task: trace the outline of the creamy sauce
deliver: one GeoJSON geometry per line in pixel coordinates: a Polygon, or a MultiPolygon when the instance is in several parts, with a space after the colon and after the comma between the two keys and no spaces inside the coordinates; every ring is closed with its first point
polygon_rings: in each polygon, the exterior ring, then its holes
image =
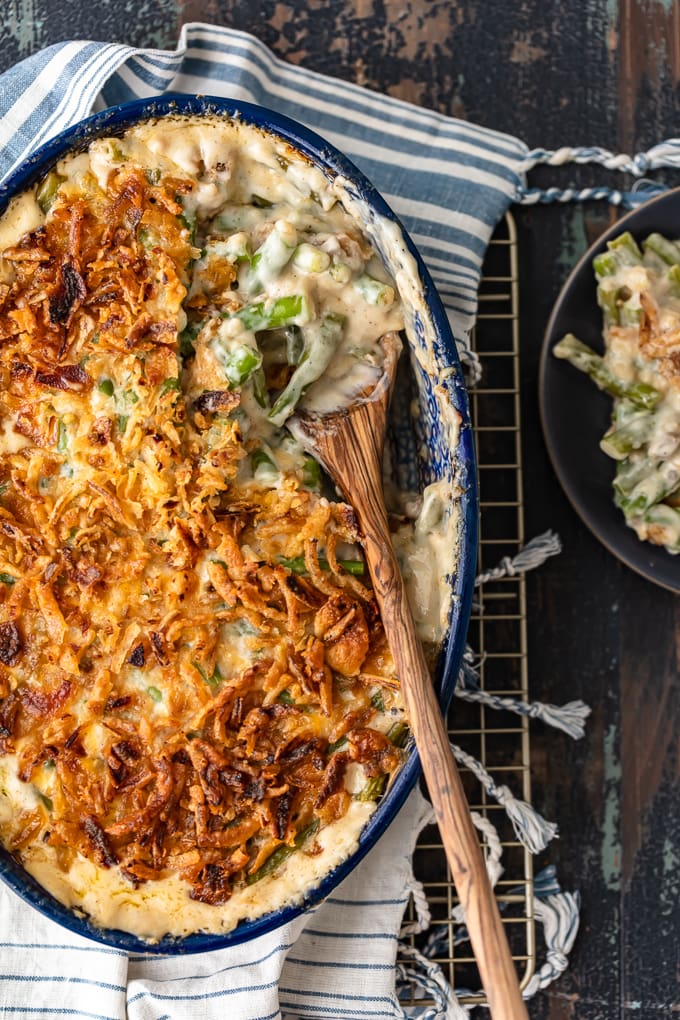
{"type": "Polygon", "coordinates": [[[27,871],[61,902],[94,917],[104,927],[130,931],[151,942],[159,941],[164,935],[182,937],[198,931],[229,932],[240,920],[256,918],[289,905],[296,905],[332,870],[343,862],[356,849],[359,835],[375,808],[375,803],[353,801],[345,817],[326,826],[310,843],[309,852],[297,852],[289,865],[249,886],[238,890],[228,902],[216,907],[190,899],[188,884],[174,876],[135,889],[114,869],[98,868],[80,854],[66,873],[55,867],[54,856],[49,847],[37,846],[22,856],[22,861],[27,871]]]}

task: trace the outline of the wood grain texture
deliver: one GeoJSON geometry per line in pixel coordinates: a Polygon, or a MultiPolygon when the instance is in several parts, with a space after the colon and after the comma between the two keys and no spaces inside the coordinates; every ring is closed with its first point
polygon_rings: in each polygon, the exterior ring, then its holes
{"type": "MultiPolygon", "coordinates": [[[[583,898],[581,929],[565,976],[529,1004],[533,1020],[664,1020],[678,1012],[678,961],[680,828],[677,739],[680,717],[678,701],[678,600],[621,567],[585,529],[568,504],[553,475],[542,440],[536,400],[537,365],[541,339],[552,303],[572,264],[611,218],[605,205],[584,208],[545,207],[516,210],[520,241],[523,453],[528,495],[525,511],[527,536],[553,527],[562,537],[565,552],[528,577],[530,689],[534,698],[556,703],[580,696],[594,707],[584,740],[575,743],[537,724],[532,727],[533,790],[536,806],[560,825],[560,836],[536,864],[555,863],[564,888],[579,888],[583,898]]],[[[523,137],[529,145],[596,144],[631,153],[677,133],[680,121],[678,0],[346,0],[103,0],[89,5],[69,0],[4,0],[0,30],[0,70],[52,41],[77,37],[172,47],[182,21],[207,20],[254,32],[282,58],[523,137]]],[[[568,167],[532,173],[532,184],[631,183],[597,169],[568,167]]],[[[678,173],[665,175],[668,182],[680,183],[678,173]]]]}
{"type": "Polygon", "coordinates": [[[393,387],[400,344],[395,335],[385,345],[384,373],[373,390],[347,408],[317,416],[301,412],[291,430],[306,450],[319,460],[356,512],[363,539],[363,547],[413,733],[451,874],[461,903],[492,1020],[526,1020],[527,1014],[519,989],[519,983],[458,770],[410,608],[407,593],[392,544],[382,492],[382,462],[390,394],[393,387]]]}

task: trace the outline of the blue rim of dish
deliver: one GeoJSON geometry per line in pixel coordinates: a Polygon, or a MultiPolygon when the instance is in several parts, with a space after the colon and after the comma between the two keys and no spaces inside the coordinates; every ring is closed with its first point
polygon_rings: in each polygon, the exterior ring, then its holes
{"type": "MultiPolygon", "coordinates": [[[[392,221],[401,229],[407,249],[416,262],[425,299],[433,324],[438,349],[455,370],[447,384],[462,421],[455,463],[463,471],[458,568],[452,583],[452,605],[447,633],[439,657],[436,682],[442,712],[446,712],[452,698],[463,652],[472,600],[476,564],[478,508],[474,446],[467,397],[457,352],[446,313],[425,265],[399,218],[356,166],[319,135],[282,114],[247,102],[200,95],[168,94],[162,97],[133,101],[101,111],[71,127],[40,147],[0,185],[0,216],[13,196],[34,185],[51,166],[68,152],[83,148],[93,139],[107,133],[117,134],[142,121],[168,116],[227,116],[279,137],[306,156],[331,178],[341,176],[351,182],[359,196],[379,215],[392,221]]],[[[364,857],[397,814],[420,776],[420,763],[415,747],[389,790],[361,832],[356,850],[307,894],[299,904],[284,907],[251,921],[244,921],[228,933],[198,933],[182,937],[166,937],[153,944],[120,929],[99,928],[75,908],[66,907],[44,889],[4,848],[0,848],[0,878],[17,894],[44,915],[72,932],[118,949],[137,953],[175,955],[192,954],[237,945],[276,929],[325,899],[364,857]]]]}

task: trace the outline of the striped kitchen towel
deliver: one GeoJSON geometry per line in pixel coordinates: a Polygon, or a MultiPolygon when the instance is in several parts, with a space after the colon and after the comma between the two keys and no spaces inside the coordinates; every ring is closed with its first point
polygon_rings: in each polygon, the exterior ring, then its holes
{"type": "MultiPolygon", "coordinates": [[[[326,137],[353,159],[399,214],[423,254],[447,308],[458,339],[473,325],[482,260],[492,231],[512,200],[521,197],[527,148],[515,138],[446,117],[283,63],[256,39],[243,33],[197,24],[184,27],[176,51],[136,50],[126,46],[86,42],[61,43],[33,56],[0,77],[0,180],[42,142],[92,112],[123,101],[171,91],[209,94],[256,102],[299,120],[326,137]]],[[[236,1020],[273,1020],[281,1016],[335,1020],[406,1016],[395,995],[395,959],[401,918],[414,883],[411,862],[415,840],[430,811],[416,790],[386,834],[355,872],[320,907],[274,932],[237,948],[188,957],[134,957],[68,933],[40,915],[0,884],[0,1017],[70,1016],[112,1020],[194,1020],[227,1016],[236,1020]]],[[[423,1016],[444,1016],[425,1006],[423,1016]]]]}

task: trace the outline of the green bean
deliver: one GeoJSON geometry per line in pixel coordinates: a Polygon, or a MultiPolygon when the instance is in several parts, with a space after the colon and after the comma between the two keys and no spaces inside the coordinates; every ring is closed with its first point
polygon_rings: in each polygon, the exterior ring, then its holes
{"type": "Polygon", "coordinates": [[[305,457],[303,463],[302,469],[303,477],[303,483],[306,487],[315,491],[320,491],[322,483],[321,467],[315,459],[311,457],[305,457]]]}
{"type": "Polygon", "coordinates": [[[181,388],[181,383],[179,377],[173,377],[165,379],[160,389],[161,396],[173,391],[179,391],[181,388]]]}
{"type": "Polygon", "coordinates": [[[328,315],[321,320],[310,323],[304,330],[305,350],[299,364],[285,388],[277,399],[268,417],[273,424],[280,427],[293,412],[307,387],[322,375],[329,363],[342,338],[345,318],[335,315],[328,315]]]}
{"type": "Polygon", "coordinates": [[[666,263],[671,266],[680,264],[680,244],[670,240],[657,233],[651,233],[643,242],[643,249],[646,251],[651,251],[666,263]]]}
{"type": "Polygon", "coordinates": [[[384,713],[385,711],[385,707],[383,695],[381,690],[377,690],[372,696],[370,700],[373,707],[379,712],[384,713]]]}
{"type": "MultiPolygon", "coordinates": [[[[308,572],[305,560],[303,556],[290,558],[281,555],[278,559],[281,564],[293,572],[302,576],[306,576],[308,572]]],[[[347,572],[355,576],[363,576],[365,572],[365,563],[361,560],[343,560],[338,560],[338,564],[347,572]]],[[[330,567],[328,560],[323,557],[319,557],[319,565],[322,570],[329,571],[330,567]]]]}
{"type": "Polygon", "coordinates": [[[603,312],[605,324],[608,326],[619,324],[619,308],[617,300],[617,288],[600,285],[597,289],[597,302],[603,312]]]}
{"type": "Polygon", "coordinates": [[[288,364],[292,366],[298,366],[304,352],[304,340],[301,328],[297,325],[293,324],[285,328],[286,348],[286,359],[288,364]]]}
{"type": "Polygon", "coordinates": [[[654,468],[634,486],[630,492],[617,501],[619,506],[623,511],[627,519],[641,515],[654,505],[660,502],[680,487],[680,469],[667,462],[662,462],[658,467],[654,468]]]}
{"type": "Polygon", "coordinates": [[[363,274],[354,281],[354,286],[358,293],[370,304],[388,306],[394,302],[395,298],[395,292],[393,287],[378,280],[373,278],[367,274],[363,274]]]}
{"type": "Polygon", "coordinates": [[[59,419],[57,451],[61,453],[66,453],[68,450],[68,432],[65,424],[62,419],[59,419]]]}
{"type": "Polygon", "coordinates": [[[203,326],[203,322],[188,323],[184,330],[179,335],[179,351],[180,355],[184,360],[194,356],[195,352],[195,348],[194,343],[203,326]]]}
{"type": "Polygon", "coordinates": [[[639,412],[624,424],[607,432],[600,442],[600,446],[604,453],[616,460],[623,460],[634,450],[639,449],[649,441],[653,433],[657,420],[655,416],[646,412],[639,412]]]}
{"type": "Polygon", "coordinates": [[[352,272],[350,268],[346,263],[334,262],[330,267],[329,272],[332,279],[341,284],[346,284],[352,279],[352,272]]]}
{"type": "Polygon", "coordinates": [[[348,741],[346,736],[342,736],[337,740],[333,742],[328,744],[327,749],[328,757],[335,753],[343,747],[347,745],[348,741]]]}
{"type": "Polygon", "coordinates": [[[667,278],[672,296],[676,298],[680,298],[680,265],[673,265],[669,270],[667,274],[667,278]]]}
{"type": "Polygon", "coordinates": [[[269,467],[276,468],[276,466],[274,462],[264,449],[260,448],[251,453],[251,466],[253,471],[255,471],[262,465],[268,465],[269,467]]]}
{"type": "Polygon", "coordinates": [[[615,254],[610,251],[606,251],[596,256],[593,260],[593,267],[597,280],[602,279],[606,277],[615,275],[619,267],[615,254]]]}
{"type": "Polygon", "coordinates": [[[651,462],[646,456],[636,459],[626,459],[617,463],[616,472],[613,484],[617,504],[629,494],[639,482],[648,476],[651,470],[656,468],[658,462],[651,462]]]}
{"type": "Polygon", "coordinates": [[[291,258],[297,245],[297,231],[295,227],[286,221],[279,220],[275,223],[273,228],[263,243],[251,258],[250,265],[246,280],[247,289],[255,293],[259,292],[269,283],[278,277],[291,258]]]}
{"type": "Polygon", "coordinates": [[[251,380],[253,388],[253,393],[258,404],[263,408],[267,408],[269,405],[268,393],[265,374],[263,368],[259,367],[252,373],[251,380]]]}
{"type": "Polygon", "coordinates": [[[405,722],[401,721],[393,724],[387,732],[387,737],[394,746],[401,748],[405,747],[409,734],[409,727],[405,722]]]}
{"type": "Polygon", "coordinates": [[[214,668],[213,673],[209,676],[204,668],[196,661],[192,660],[191,663],[198,672],[204,682],[214,690],[216,690],[219,686],[223,678],[217,664],[214,668]]]}
{"type": "Polygon", "coordinates": [[[620,266],[633,266],[642,264],[642,254],[638,246],[630,232],[624,232],[614,239],[608,242],[608,248],[610,252],[614,253],[620,266]]]}
{"type": "Polygon", "coordinates": [[[382,774],[370,778],[366,784],[356,796],[356,800],[363,802],[373,801],[378,799],[384,792],[387,780],[387,774],[382,774]]]}
{"type": "Polygon", "coordinates": [[[324,272],[330,265],[331,259],[327,252],[317,246],[304,242],[296,248],[292,258],[293,265],[305,272],[314,273],[324,272]]]}
{"type": "Polygon", "coordinates": [[[230,350],[221,353],[220,360],[226,376],[231,386],[236,387],[242,386],[262,364],[262,355],[257,349],[244,345],[239,345],[230,350]]]}
{"type": "Polygon", "coordinates": [[[250,885],[275,872],[282,863],[298,850],[302,848],[317,832],[320,824],[318,819],[314,819],[311,823],[301,830],[296,836],[292,846],[286,844],[278,846],[257,871],[247,877],[246,884],[250,885]]]}
{"type": "Polygon", "coordinates": [[[278,298],[269,302],[259,302],[248,304],[235,313],[235,317],[241,320],[245,328],[254,332],[296,325],[306,322],[309,318],[311,313],[309,303],[304,295],[291,295],[278,298]]]}
{"type": "Polygon", "coordinates": [[[661,502],[649,508],[645,513],[643,519],[646,524],[651,525],[658,529],[662,528],[664,532],[663,545],[672,553],[680,553],[680,508],[672,506],[661,502]]]}
{"type": "Polygon", "coordinates": [[[53,170],[51,170],[41,183],[36,193],[36,201],[42,212],[46,215],[53,204],[60,186],[63,182],[66,179],[53,170]]]}
{"type": "Polygon", "coordinates": [[[616,397],[627,400],[643,410],[652,410],[658,403],[662,395],[657,389],[648,384],[640,382],[626,382],[613,375],[605,363],[602,357],[571,334],[567,334],[553,349],[554,356],[567,360],[575,367],[589,376],[599,388],[616,397]]]}
{"type": "Polygon", "coordinates": [[[255,479],[263,483],[274,482],[279,478],[280,474],[278,467],[272,459],[264,449],[260,448],[251,453],[251,468],[255,479]]]}

